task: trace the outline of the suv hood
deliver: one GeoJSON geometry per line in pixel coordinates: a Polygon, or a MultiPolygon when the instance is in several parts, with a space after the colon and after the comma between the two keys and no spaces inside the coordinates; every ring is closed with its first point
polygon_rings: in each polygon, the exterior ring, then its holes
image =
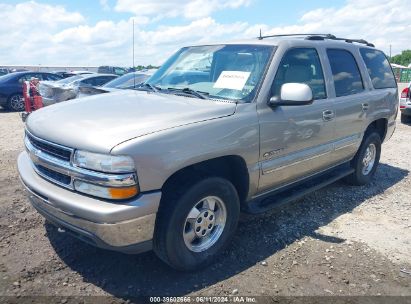
{"type": "Polygon", "coordinates": [[[103,153],[109,153],[112,148],[118,144],[131,139],[155,132],[202,121],[228,116],[234,114],[236,107],[235,103],[178,96],[170,94],[153,93],[143,91],[125,90],[108,94],[102,94],[64,102],[47,107],[34,112],[29,116],[26,125],[29,132],[40,138],[69,147],[103,153]]]}

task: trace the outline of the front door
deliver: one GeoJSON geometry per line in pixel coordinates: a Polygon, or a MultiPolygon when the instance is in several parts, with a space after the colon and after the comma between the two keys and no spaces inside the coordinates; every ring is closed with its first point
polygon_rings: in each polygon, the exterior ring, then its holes
{"type": "Polygon", "coordinates": [[[320,58],[316,49],[309,47],[291,48],[285,52],[276,73],[271,90],[271,96],[280,96],[281,86],[285,83],[304,83],[310,86],[313,92],[314,100],[312,104],[300,106],[279,106],[272,108],[265,104],[259,107],[258,112],[260,123],[260,151],[261,173],[259,187],[259,192],[264,192],[270,189],[279,187],[300,179],[320,170],[329,167],[332,161],[333,143],[335,128],[335,111],[333,102],[327,99],[327,95],[323,69],[320,58]]]}

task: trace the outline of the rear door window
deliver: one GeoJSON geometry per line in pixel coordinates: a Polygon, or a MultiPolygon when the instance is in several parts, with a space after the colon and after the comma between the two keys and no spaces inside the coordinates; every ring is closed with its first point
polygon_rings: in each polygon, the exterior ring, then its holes
{"type": "Polygon", "coordinates": [[[101,83],[98,85],[103,85],[114,79],[118,78],[117,77],[113,75],[114,76],[109,76],[103,77],[103,79],[101,83]]]}
{"type": "Polygon", "coordinates": [[[82,80],[81,79],[81,83],[84,85],[94,86],[96,82],[96,77],[91,77],[93,78],[89,78],[82,80]]]}
{"type": "Polygon", "coordinates": [[[328,57],[333,75],[334,84],[337,97],[350,95],[359,93],[363,91],[364,87],[359,69],[354,57],[349,51],[341,49],[328,49],[327,52],[328,57]]]}
{"type": "Polygon", "coordinates": [[[362,57],[364,61],[371,79],[374,89],[395,88],[396,86],[396,81],[389,63],[385,55],[381,51],[370,49],[365,48],[361,48],[360,51],[362,57]]]}
{"type": "Polygon", "coordinates": [[[105,76],[101,76],[103,77],[98,77],[94,78],[94,84],[92,85],[99,86],[100,86],[106,83],[114,78],[115,77],[105,76]]]}

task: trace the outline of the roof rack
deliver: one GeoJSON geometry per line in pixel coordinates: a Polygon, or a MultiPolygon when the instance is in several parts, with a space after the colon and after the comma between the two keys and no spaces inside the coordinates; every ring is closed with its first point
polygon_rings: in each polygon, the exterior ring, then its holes
{"type": "Polygon", "coordinates": [[[260,29],[260,36],[256,38],[260,40],[268,38],[282,37],[299,36],[305,36],[306,41],[307,40],[323,40],[328,39],[333,40],[344,41],[348,43],[357,43],[364,44],[371,47],[375,47],[374,44],[370,43],[363,39],[357,39],[341,38],[334,36],[336,35],[328,34],[308,34],[310,33],[302,34],[286,34],[272,35],[262,36],[261,31],[260,29]]]}
{"type": "Polygon", "coordinates": [[[311,34],[307,33],[301,34],[286,34],[270,35],[262,36],[261,30],[260,29],[260,34],[258,38],[260,40],[267,38],[283,37],[294,36],[322,36],[320,37],[327,36],[331,36],[335,37],[334,35],[328,34],[311,34]]]}

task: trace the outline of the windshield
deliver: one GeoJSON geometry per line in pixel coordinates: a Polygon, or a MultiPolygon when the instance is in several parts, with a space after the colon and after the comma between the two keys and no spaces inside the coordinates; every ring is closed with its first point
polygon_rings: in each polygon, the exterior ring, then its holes
{"type": "Polygon", "coordinates": [[[125,75],[124,75],[113,80],[103,85],[103,87],[114,88],[124,89],[125,88],[133,88],[135,83],[136,86],[142,83],[147,79],[149,78],[149,75],[144,74],[140,73],[130,73],[125,75]]]}
{"type": "Polygon", "coordinates": [[[77,76],[73,76],[59,80],[54,83],[63,84],[68,84],[80,79],[84,78],[84,76],[82,75],[75,75],[77,76]]]}
{"type": "Polygon", "coordinates": [[[274,49],[274,46],[252,45],[214,45],[212,46],[199,46],[182,48],[167,61],[146,83],[151,86],[162,90],[184,89],[194,90],[202,93],[211,98],[228,99],[248,102],[252,101],[274,49]]]}

